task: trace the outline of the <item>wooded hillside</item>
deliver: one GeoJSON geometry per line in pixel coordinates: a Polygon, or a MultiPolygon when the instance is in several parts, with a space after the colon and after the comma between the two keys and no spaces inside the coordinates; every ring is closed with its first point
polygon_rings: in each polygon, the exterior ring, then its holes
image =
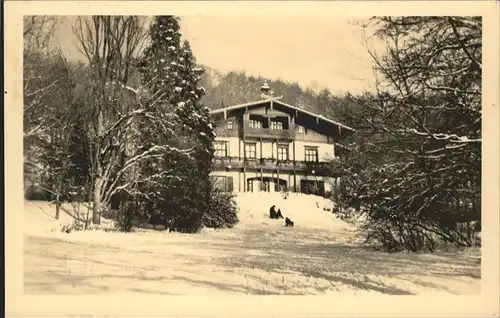
{"type": "Polygon", "coordinates": [[[266,80],[276,96],[283,96],[283,101],[288,103],[331,118],[336,119],[336,110],[339,105],[343,104],[345,97],[332,95],[328,89],[324,89],[317,93],[311,89],[302,87],[296,82],[291,83],[278,79],[268,78],[260,76],[252,76],[242,72],[229,72],[224,74],[213,69],[209,66],[203,65],[205,72],[201,77],[200,84],[206,89],[206,93],[201,100],[206,106],[212,109],[217,109],[224,107],[257,100],[261,97],[259,89],[266,80]]]}

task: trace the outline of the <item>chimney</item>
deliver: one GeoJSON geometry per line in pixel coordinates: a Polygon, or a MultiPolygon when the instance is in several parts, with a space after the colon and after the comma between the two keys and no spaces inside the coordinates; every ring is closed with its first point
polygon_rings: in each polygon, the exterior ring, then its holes
{"type": "Polygon", "coordinates": [[[260,88],[261,96],[262,98],[266,98],[270,96],[269,95],[270,88],[266,80],[263,85],[260,88]]]}

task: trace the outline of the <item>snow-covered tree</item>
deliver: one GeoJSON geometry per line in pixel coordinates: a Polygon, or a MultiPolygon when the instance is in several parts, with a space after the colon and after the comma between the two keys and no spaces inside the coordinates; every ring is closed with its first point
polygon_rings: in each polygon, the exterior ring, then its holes
{"type": "Polygon", "coordinates": [[[57,201],[55,218],[59,218],[59,202],[62,197],[68,197],[68,184],[67,174],[72,165],[69,155],[71,141],[67,138],[71,128],[71,112],[69,108],[73,101],[73,91],[75,87],[76,79],[73,74],[77,66],[67,61],[60,52],[50,46],[50,39],[59,21],[54,17],[44,16],[26,16],[24,20],[24,71],[23,75],[24,87],[24,145],[25,187],[27,198],[52,199],[57,201]]]}
{"type": "Polygon", "coordinates": [[[435,240],[444,240],[461,246],[473,244],[471,221],[480,221],[481,171],[481,86],[482,22],[480,17],[382,17],[371,20],[378,36],[387,44],[387,53],[381,57],[373,54],[379,77],[378,93],[367,94],[354,99],[358,106],[352,108],[351,116],[362,124],[351,152],[339,171],[343,172],[344,202],[369,215],[367,229],[369,236],[391,248],[402,248],[412,250],[434,247],[435,240]]]}
{"type": "MultiPolygon", "coordinates": [[[[180,50],[180,29],[176,18],[171,16],[159,16],[154,18],[149,30],[150,43],[145,49],[144,53],[139,62],[143,82],[150,93],[161,97],[156,106],[156,116],[144,118],[139,124],[140,133],[138,137],[139,143],[145,147],[157,145],[168,145],[175,149],[187,148],[187,145],[182,143],[182,138],[175,109],[178,102],[175,89],[180,83],[178,59],[180,50]]],[[[171,226],[173,215],[172,208],[166,205],[174,180],[183,178],[182,173],[172,168],[175,161],[188,161],[192,160],[174,151],[158,158],[152,158],[142,163],[138,172],[142,176],[150,176],[138,185],[138,190],[145,204],[143,216],[167,227],[171,226]]]]}
{"type": "Polygon", "coordinates": [[[61,65],[60,55],[53,51],[48,44],[57,24],[57,19],[43,16],[26,16],[24,19],[24,26],[23,39],[24,43],[23,58],[23,99],[24,103],[23,112],[24,146],[26,160],[34,159],[30,152],[36,151],[36,142],[51,134],[47,131],[53,126],[48,123],[53,120],[51,109],[52,104],[49,95],[56,90],[56,86],[64,81],[59,75],[64,76],[64,73],[54,72],[54,69],[61,65]]]}
{"type": "MultiPolygon", "coordinates": [[[[148,193],[149,211],[160,211],[156,217],[167,226],[178,231],[195,232],[202,226],[210,206],[213,188],[209,178],[213,155],[214,126],[209,109],[200,102],[205,90],[198,85],[204,70],[197,65],[188,41],[181,42],[179,19],[172,16],[157,16],[150,28],[151,44],[146,48],[144,57],[140,64],[144,81],[150,81],[149,89],[154,93],[159,92],[165,97],[158,106],[168,118],[163,125],[170,134],[154,135],[150,133],[151,129],[145,126],[141,129],[144,143],[168,144],[183,149],[192,149],[192,156],[188,159],[176,153],[169,154],[160,161],[149,162],[141,167],[141,171],[156,174],[169,172],[161,178],[143,185],[143,192],[148,193]]],[[[225,218],[230,221],[236,218],[225,218]]],[[[229,213],[235,213],[233,208],[229,213]]]]}
{"type": "Polygon", "coordinates": [[[205,92],[204,88],[198,87],[200,79],[203,69],[197,66],[196,62],[188,42],[184,41],[181,51],[179,62],[181,67],[182,81],[180,86],[181,90],[179,93],[184,97],[184,101],[179,103],[176,112],[181,122],[184,133],[195,145],[193,154],[195,161],[190,173],[190,185],[183,192],[187,202],[191,203],[188,209],[198,212],[196,214],[202,221],[211,211],[207,210],[212,194],[212,188],[209,175],[211,170],[212,161],[214,153],[213,141],[215,137],[214,128],[214,124],[209,109],[201,103],[201,99],[205,92]],[[196,201],[191,199],[196,197],[196,201]]]}
{"type": "Polygon", "coordinates": [[[159,179],[143,185],[144,192],[149,193],[150,210],[160,211],[160,217],[166,226],[189,232],[196,231],[201,223],[202,210],[201,205],[194,207],[193,202],[203,202],[203,198],[209,195],[206,190],[204,195],[190,195],[205,184],[202,180],[202,175],[207,181],[211,162],[213,133],[211,129],[209,110],[201,106],[199,101],[204,91],[197,86],[202,69],[197,67],[188,44],[181,45],[181,36],[178,18],[171,16],[157,16],[150,28],[151,44],[146,48],[144,58],[140,63],[144,80],[148,81],[155,76],[148,87],[152,92],[161,92],[164,97],[159,106],[164,114],[169,117],[163,124],[170,134],[152,135],[147,127],[142,127],[144,142],[174,145],[180,148],[193,148],[193,158],[183,158],[174,153],[164,157],[161,161],[150,162],[142,166],[141,171],[157,174],[167,171],[171,173],[159,179]],[[155,205],[159,205],[159,209],[152,209],[155,205]]]}
{"type": "MultiPolygon", "coordinates": [[[[93,16],[91,17],[78,17],[74,29],[80,48],[85,55],[89,64],[89,76],[91,80],[87,89],[88,94],[86,100],[91,113],[90,128],[91,157],[93,192],[93,223],[99,223],[102,209],[108,206],[114,195],[135,189],[137,183],[144,181],[134,174],[142,162],[154,158],[161,158],[167,153],[177,150],[168,145],[152,145],[148,147],[140,147],[136,141],[140,133],[137,129],[138,122],[147,118],[154,120],[158,112],[157,105],[165,99],[161,92],[157,93],[146,88],[148,83],[134,83],[132,76],[135,65],[142,51],[145,36],[144,19],[137,16],[93,16]]],[[[189,151],[179,150],[177,151],[183,154],[189,151]]]]}

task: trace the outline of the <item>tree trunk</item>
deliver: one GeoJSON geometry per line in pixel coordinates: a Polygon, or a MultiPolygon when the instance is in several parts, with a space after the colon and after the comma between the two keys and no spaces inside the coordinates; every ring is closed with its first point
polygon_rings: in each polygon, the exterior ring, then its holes
{"type": "Polygon", "coordinates": [[[85,220],[85,230],[87,230],[89,223],[89,216],[90,212],[90,208],[87,204],[87,212],[85,220]]]}
{"type": "Polygon", "coordinates": [[[60,195],[61,194],[57,193],[56,198],[56,208],[55,219],[58,220],[60,216],[60,195]]]}
{"type": "Polygon", "coordinates": [[[92,223],[95,224],[100,224],[100,220],[101,200],[101,190],[103,181],[101,176],[96,176],[95,181],[93,192],[93,204],[92,223]]]}
{"type": "MultiPolygon", "coordinates": [[[[101,203],[102,199],[102,188],[104,183],[103,176],[103,170],[101,158],[102,141],[101,138],[104,128],[103,121],[104,123],[102,109],[98,103],[97,119],[95,124],[96,136],[97,136],[96,143],[96,147],[95,151],[93,155],[95,171],[94,177],[93,194],[93,204],[92,223],[97,225],[100,224],[101,203]]],[[[104,86],[104,82],[100,84],[104,86]]]]}
{"type": "Polygon", "coordinates": [[[58,220],[60,216],[60,208],[61,204],[60,199],[60,194],[62,186],[62,177],[59,177],[58,186],[56,197],[56,210],[55,219],[58,220]]]}

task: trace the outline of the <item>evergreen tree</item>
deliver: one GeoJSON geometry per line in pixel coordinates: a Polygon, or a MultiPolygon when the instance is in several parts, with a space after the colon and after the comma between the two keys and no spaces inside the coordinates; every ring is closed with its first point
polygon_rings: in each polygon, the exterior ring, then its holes
{"type": "Polygon", "coordinates": [[[208,108],[202,105],[200,101],[204,93],[204,89],[198,87],[198,83],[203,70],[196,65],[189,43],[184,41],[180,57],[180,63],[183,80],[181,84],[181,94],[183,94],[185,102],[180,102],[177,112],[186,136],[191,139],[194,145],[194,167],[190,170],[190,179],[191,186],[181,193],[186,196],[187,202],[192,204],[185,213],[195,214],[201,219],[206,212],[212,189],[209,176],[214,152],[213,143],[215,136],[213,129],[214,125],[208,108]]]}
{"type": "MultiPolygon", "coordinates": [[[[180,129],[175,111],[176,105],[179,101],[176,89],[181,83],[178,60],[180,49],[180,29],[177,19],[172,16],[157,16],[150,28],[151,44],[146,49],[143,59],[139,62],[143,82],[150,94],[160,98],[155,108],[156,118],[145,118],[139,124],[139,144],[146,148],[156,145],[169,145],[173,147],[181,147],[180,129]]],[[[184,161],[173,153],[161,158],[153,158],[144,162],[141,166],[139,173],[144,176],[151,176],[139,185],[140,191],[146,199],[145,216],[155,222],[163,224],[166,228],[173,217],[175,207],[174,202],[170,199],[173,188],[172,184],[174,179],[182,176],[181,171],[172,169],[175,163],[184,161]]]]}
{"type": "MultiPolygon", "coordinates": [[[[147,84],[150,91],[154,93],[161,92],[166,94],[162,101],[173,101],[174,93],[174,87],[179,86],[183,80],[179,76],[179,65],[178,63],[181,44],[180,40],[181,36],[178,18],[171,16],[158,16],[150,28],[151,45],[145,50],[145,54],[141,63],[143,74],[143,81],[147,84]]],[[[169,105],[165,103],[163,106],[169,105]]]]}
{"type": "MultiPolygon", "coordinates": [[[[191,154],[188,159],[174,151],[163,158],[142,167],[142,173],[160,175],[165,172],[169,175],[143,185],[145,192],[148,193],[149,215],[172,229],[184,232],[196,232],[203,224],[205,220],[212,219],[206,217],[207,211],[217,213],[207,208],[211,205],[213,187],[209,177],[214,152],[213,143],[215,136],[210,110],[201,103],[205,90],[198,85],[204,70],[197,65],[188,42],[184,41],[181,46],[178,18],[171,16],[158,16],[150,28],[151,44],[146,50],[144,58],[141,62],[141,68],[144,75],[143,79],[151,94],[161,96],[161,101],[158,105],[159,113],[165,118],[156,124],[160,127],[164,127],[165,134],[159,134],[154,127],[145,123],[141,129],[141,137],[144,143],[167,145],[175,149],[191,149],[191,154]],[[160,211],[156,216],[150,211],[160,211]]],[[[232,226],[237,218],[235,209],[223,209],[233,216],[226,218],[232,226]]],[[[233,207],[228,200],[227,207],[233,207]]]]}
{"type": "MultiPolygon", "coordinates": [[[[185,232],[193,232],[199,229],[207,200],[210,194],[209,179],[210,168],[213,152],[213,133],[209,110],[201,105],[199,101],[203,95],[203,89],[196,87],[203,69],[197,67],[190,48],[187,42],[181,46],[178,19],[172,16],[160,16],[155,18],[155,22],[150,28],[151,40],[151,45],[147,50],[142,64],[144,76],[144,81],[148,86],[150,93],[163,96],[159,105],[159,111],[170,118],[170,121],[164,120],[160,126],[169,123],[175,123],[164,128],[168,134],[158,134],[154,131],[146,127],[143,136],[144,142],[164,144],[177,148],[192,148],[193,157],[189,160],[180,157],[173,153],[155,165],[144,166],[144,169],[157,170],[156,174],[160,175],[162,171],[171,171],[170,176],[149,184],[151,188],[148,192],[153,194],[152,205],[159,205],[160,218],[164,224],[185,232]]],[[[149,172],[155,174],[154,170],[149,172]]]]}

